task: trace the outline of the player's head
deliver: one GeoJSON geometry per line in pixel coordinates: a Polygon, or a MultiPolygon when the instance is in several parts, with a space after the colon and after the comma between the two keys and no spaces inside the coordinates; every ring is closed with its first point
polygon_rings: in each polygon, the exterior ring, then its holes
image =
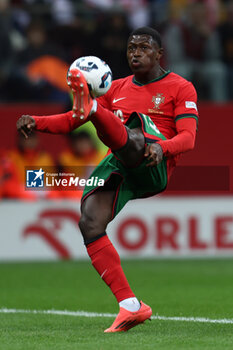
{"type": "Polygon", "coordinates": [[[159,62],[161,57],[163,53],[162,43],[160,34],[154,29],[150,27],[142,27],[132,31],[128,39],[127,48],[127,56],[129,65],[133,73],[139,72],[144,73],[142,72],[147,72],[154,69],[155,67],[159,66],[159,62]]]}
{"type": "Polygon", "coordinates": [[[141,27],[131,32],[128,40],[130,40],[131,37],[137,35],[145,35],[150,36],[160,49],[161,47],[162,49],[162,43],[161,36],[159,32],[153,28],[146,26],[145,27],[141,27]]]}

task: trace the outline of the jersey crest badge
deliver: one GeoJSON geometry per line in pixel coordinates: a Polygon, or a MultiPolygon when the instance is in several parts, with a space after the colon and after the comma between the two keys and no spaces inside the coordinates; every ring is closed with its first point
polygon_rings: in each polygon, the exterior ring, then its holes
{"type": "Polygon", "coordinates": [[[160,109],[161,102],[162,103],[164,103],[165,98],[162,93],[157,93],[157,95],[152,97],[152,101],[154,104],[154,108],[156,109],[160,109]]]}
{"type": "Polygon", "coordinates": [[[158,110],[160,110],[160,107],[163,102],[164,104],[165,99],[165,95],[164,97],[163,93],[157,93],[155,97],[154,95],[152,98],[153,105],[154,103],[153,109],[149,109],[147,110],[151,113],[158,113],[163,114],[163,112],[158,110]]]}

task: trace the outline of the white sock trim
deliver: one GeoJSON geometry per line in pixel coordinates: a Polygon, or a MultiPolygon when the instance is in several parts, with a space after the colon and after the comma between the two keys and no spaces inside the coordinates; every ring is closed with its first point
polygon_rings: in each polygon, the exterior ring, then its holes
{"type": "Polygon", "coordinates": [[[94,98],[93,103],[93,105],[89,115],[91,115],[97,111],[97,102],[94,98]]]}
{"type": "Polygon", "coordinates": [[[129,298],[122,300],[119,304],[119,306],[122,307],[131,312],[134,312],[139,310],[141,306],[140,303],[136,297],[131,297],[133,298],[129,298]]]}

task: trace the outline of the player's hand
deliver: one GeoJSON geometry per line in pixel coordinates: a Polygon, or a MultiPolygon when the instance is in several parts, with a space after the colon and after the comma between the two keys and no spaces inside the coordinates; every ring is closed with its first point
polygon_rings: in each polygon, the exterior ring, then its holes
{"type": "Polygon", "coordinates": [[[25,138],[29,138],[28,137],[34,128],[35,128],[36,124],[34,118],[28,115],[22,115],[18,120],[16,124],[17,130],[22,133],[25,137],[25,138]]]}
{"type": "Polygon", "coordinates": [[[163,159],[163,152],[162,148],[159,144],[155,143],[153,143],[146,146],[144,156],[147,157],[148,160],[150,160],[152,161],[145,166],[155,166],[159,164],[163,159]]]}

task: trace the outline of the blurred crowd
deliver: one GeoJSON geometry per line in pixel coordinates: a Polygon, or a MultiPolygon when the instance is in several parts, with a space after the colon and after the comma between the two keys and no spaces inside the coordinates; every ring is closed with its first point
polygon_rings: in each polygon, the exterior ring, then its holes
{"type": "Polygon", "coordinates": [[[53,174],[57,181],[65,179],[69,182],[70,176],[74,177],[79,177],[79,179],[88,179],[95,166],[100,163],[106,152],[98,147],[90,133],[85,130],[73,132],[67,135],[67,147],[55,157],[41,146],[39,133],[32,133],[29,138],[25,139],[24,135],[17,133],[16,146],[12,149],[6,150],[0,149],[0,199],[34,200],[43,199],[80,199],[82,194],[83,186],[79,186],[73,185],[65,187],[54,185],[49,180],[50,187],[46,186],[45,180],[43,190],[38,190],[27,188],[26,170],[37,170],[41,169],[47,174],[53,174]]]}
{"type": "MultiPolygon", "coordinates": [[[[111,66],[114,80],[130,74],[126,58],[126,45],[129,34],[135,28],[147,25],[154,27],[161,33],[165,52],[162,62],[162,66],[175,72],[193,82],[197,90],[199,99],[221,103],[233,101],[233,0],[104,0],[0,0],[0,103],[25,102],[55,102],[63,105],[66,110],[71,107],[71,100],[66,81],[67,68],[76,58],[86,55],[95,55],[105,60],[111,66]]],[[[87,177],[93,168],[104,156],[103,150],[97,147],[91,134],[86,130],[68,135],[68,147],[55,159],[46,151],[42,151],[38,134],[33,134],[27,141],[19,134],[17,138],[16,147],[12,150],[0,150],[0,198],[10,198],[34,200],[40,198],[80,198],[82,191],[25,191],[25,167],[38,168],[43,164],[56,172],[73,172],[82,177],[87,177]]]]}
{"type": "Polygon", "coordinates": [[[165,51],[163,62],[164,67],[178,73],[194,83],[200,99],[218,102],[225,102],[233,99],[233,0],[227,0],[119,0],[0,0],[0,102],[13,101],[53,101],[63,103],[69,103],[69,96],[65,78],[68,67],[73,60],[84,55],[96,55],[107,61],[112,69],[114,79],[130,74],[126,59],[126,44],[129,33],[135,28],[146,25],[152,26],[161,32],[165,51]]]}

